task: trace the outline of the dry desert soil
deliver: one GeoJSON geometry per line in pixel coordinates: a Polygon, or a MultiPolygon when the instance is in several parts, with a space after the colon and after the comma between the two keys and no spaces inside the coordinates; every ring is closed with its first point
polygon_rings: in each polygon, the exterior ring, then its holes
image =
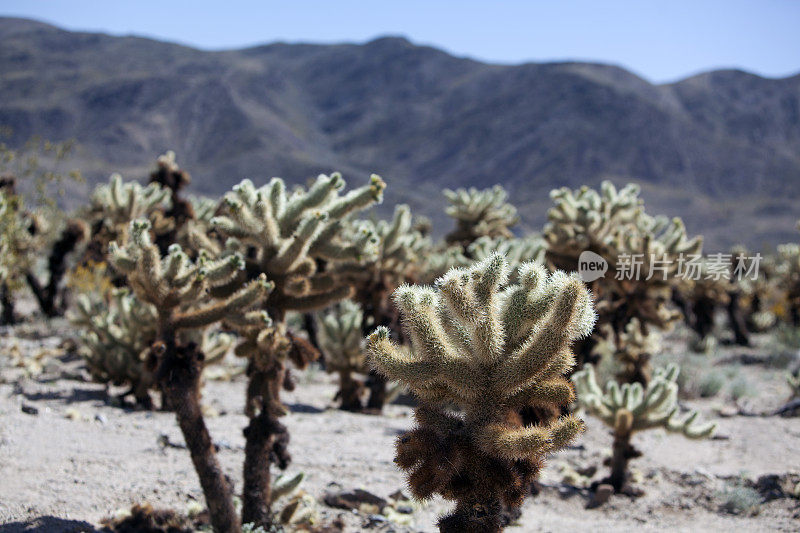
{"type": "MultiPolygon", "coordinates": [[[[754,348],[721,346],[708,355],[690,354],[683,329],[668,336],[665,351],[656,363],[673,360],[683,363],[683,383],[689,395],[681,400],[682,407],[699,409],[705,419],[718,419],[717,437],[696,442],[657,429],[635,435],[634,442],[644,455],[631,463],[638,485],[646,492],[642,497],[613,496],[604,505],[591,509],[589,484],[605,475],[604,458],[610,453],[611,437],[600,421],[586,416],[587,430],[573,446],[549,458],[538,494],[527,498],[520,517],[507,531],[800,531],[800,501],[792,494],[800,479],[800,419],[769,414],[787,401],[786,368],[798,363],[798,351],[776,341],[773,335],[756,336],[754,348]],[[723,383],[722,389],[711,398],[700,398],[696,391],[714,378],[723,383]]],[[[113,397],[118,391],[90,381],[81,359],[62,347],[73,332],[67,322],[57,320],[50,323],[36,322],[0,329],[0,532],[45,531],[94,531],[102,519],[142,502],[183,512],[203,501],[199,485],[172,413],[120,407],[113,397]]],[[[405,489],[403,474],[393,464],[393,441],[412,425],[411,406],[390,404],[381,416],[343,412],[334,407],[335,378],[316,368],[296,374],[298,386],[284,397],[292,412],[284,419],[291,432],[292,461],[287,472],[305,472],[304,490],[316,499],[321,523],[344,523],[344,531],[435,531],[436,518],[450,507],[446,501],[411,502],[389,518],[373,505],[350,511],[325,505],[325,493],[363,489],[384,499],[405,489]]],[[[209,415],[207,420],[226,472],[241,488],[244,377],[228,371],[229,379],[206,379],[203,401],[209,415]]]]}

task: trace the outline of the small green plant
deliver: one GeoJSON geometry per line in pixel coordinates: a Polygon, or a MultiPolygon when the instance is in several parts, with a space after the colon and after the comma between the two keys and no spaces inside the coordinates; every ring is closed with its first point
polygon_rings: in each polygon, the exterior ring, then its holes
{"type": "Polygon", "coordinates": [[[735,401],[738,401],[743,398],[752,396],[753,388],[748,380],[744,376],[740,376],[731,383],[729,390],[730,397],[735,401]]]}
{"type": "Polygon", "coordinates": [[[705,374],[698,384],[698,393],[701,398],[710,398],[715,396],[721,392],[726,382],[726,380],[723,373],[713,371],[705,374]]]}
{"type": "Polygon", "coordinates": [[[438,522],[441,531],[499,531],[503,504],[515,510],[522,502],[546,455],[566,446],[582,429],[581,421],[569,415],[546,424],[524,426],[518,411],[527,406],[566,406],[573,398],[572,386],[562,377],[574,363],[570,343],[591,331],[595,317],[588,291],[580,280],[560,272],[548,276],[543,266],[532,263],[521,265],[518,284],[508,284],[508,264],[500,254],[494,254],[469,268],[452,270],[438,281],[435,287],[403,286],[393,296],[401,314],[404,331],[412,343],[410,356],[391,340],[388,328],[380,327],[368,337],[367,347],[373,366],[388,377],[403,382],[420,401],[415,413],[417,427],[398,439],[396,463],[408,472],[411,490],[420,500],[439,494],[456,502],[455,511],[438,522]]]}
{"type": "Polygon", "coordinates": [[[747,486],[741,482],[728,483],[725,488],[717,493],[717,499],[720,500],[720,509],[725,512],[738,515],[748,515],[757,514],[760,506],[763,500],[758,491],[753,488],[747,486]]]}

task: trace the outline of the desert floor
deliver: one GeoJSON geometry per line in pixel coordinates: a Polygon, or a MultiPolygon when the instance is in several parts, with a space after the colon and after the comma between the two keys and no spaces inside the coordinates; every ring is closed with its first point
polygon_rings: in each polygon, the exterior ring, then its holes
{"type": "MultiPolygon", "coordinates": [[[[800,419],[768,414],[787,401],[786,369],[798,363],[797,351],[777,342],[774,335],[756,336],[754,348],[721,346],[707,356],[688,353],[685,330],[679,329],[666,339],[667,352],[657,360],[683,362],[683,381],[690,397],[682,400],[683,407],[699,409],[705,419],[719,420],[717,437],[696,442],[657,429],[635,435],[634,444],[645,454],[631,463],[644,497],[614,496],[600,508],[588,509],[590,479],[575,473],[596,471],[594,481],[606,475],[602,461],[610,452],[611,434],[597,419],[586,417],[587,429],[574,446],[549,458],[540,493],[527,499],[520,518],[507,531],[800,531],[800,501],[791,495],[800,478],[800,419]],[[700,399],[696,391],[713,378],[724,385],[714,397],[700,399]]],[[[31,323],[0,329],[0,525],[0,531],[90,531],[103,519],[139,501],[183,511],[204,499],[172,413],[120,408],[102,385],[90,382],[80,359],[59,348],[72,329],[64,320],[50,323],[31,323]]],[[[287,472],[306,472],[303,488],[317,499],[323,522],[340,516],[348,531],[435,531],[435,519],[450,506],[443,500],[415,503],[407,524],[394,523],[366,507],[358,511],[337,510],[322,503],[326,492],[361,488],[384,498],[405,488],[403,474],[392,464],[394,438],[412,425],[411,407],[391,404],[381,416],[347,413],[334,408],[335,378],[314,367],[296,375],[298,387],[284,397],[292,412],[284,419],[290,430],[293,461],[287,472]]],[[[241,487],[244,378],[240,375],[227,380],[207,379],[203,401],[209,412],[208,423],[227,474],[241,487]]]]}

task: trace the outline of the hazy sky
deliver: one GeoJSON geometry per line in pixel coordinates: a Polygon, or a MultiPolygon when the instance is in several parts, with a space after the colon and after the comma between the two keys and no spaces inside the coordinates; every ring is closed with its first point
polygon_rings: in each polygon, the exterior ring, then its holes
{"type": "Polygon", "coordinates": [[[800,73],[800,0],[698,0],[694,1],[598,0],[507,1],[327,0],[242,1],[230,0],[157,1],[15,0],[0,0],[0,15],[34,17],[66,28],[148,36],[208,49],[232,48],[281,40],[291,42],[363,42],[384,34],[405,35],[415,43],[432,45],[457,55],[501,63],[574,59],[619,64],[653,81],[671,81],[700,71],[718,68],[738,68],[773,77],[800,73]]]}

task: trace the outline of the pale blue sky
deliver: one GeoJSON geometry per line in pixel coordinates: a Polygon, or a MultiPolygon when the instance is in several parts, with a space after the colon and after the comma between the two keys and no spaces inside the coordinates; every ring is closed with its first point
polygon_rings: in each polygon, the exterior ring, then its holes
{"type": "Polygon", "coordinates": [[[363,42],[384,34],[405,35],[415,43],[432,45],[457,55],[501,63],[558,60],[583,60],[617,64],[656,82],[670,81],[705,70],[720,68],[739,68],[774,78],[800,72],[800,0],[699,0],[695,1],[597,0],[508,1],[328,0],[241,1],[210,0],[176,1],[0,0],[0,15],[21,16],[47,21],[66,28],[148,36],[208,49],[233,48],[276,41],[328,43],[335,42],[363,42]]]}

